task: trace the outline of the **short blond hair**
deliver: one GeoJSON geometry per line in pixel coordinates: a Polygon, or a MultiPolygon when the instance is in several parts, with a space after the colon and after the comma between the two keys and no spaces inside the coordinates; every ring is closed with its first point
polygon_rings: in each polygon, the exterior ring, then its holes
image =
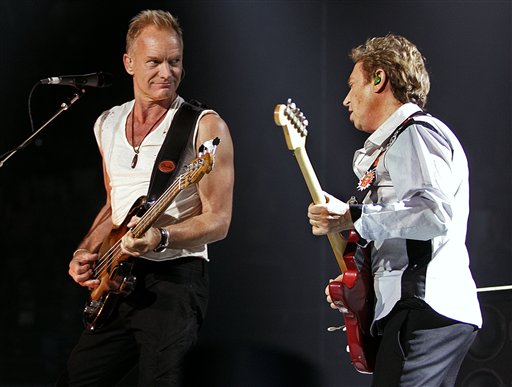
{"type": "Polygon", "coordinates": [[[368,39],[364,44],[353,49],[350,55],[354,63],[361,62],[369,82],[374,80],[375,72],[379,69],[383,69],[389,80],[393,94],[397,100],[403,103],[412,102],[423,108],[426,104],[430,86],[429,74],[426,69],[425,63],[425,59],[415,45],[405,38],[398,35],[389,34],[383,37],[376,37],[368,39]]]}
{"type": "Polygon", "coordinates": [[[180,40],[182,48],[183,46],[183,32],[177,18],[167,11],[159,10],[144,10],[131,19],[126,37],[126,52],[129,52],[138,36],[139,36],[143,29],[151,25],[161,29],[167,30],[170,32],[176,32],[180,40]]]}

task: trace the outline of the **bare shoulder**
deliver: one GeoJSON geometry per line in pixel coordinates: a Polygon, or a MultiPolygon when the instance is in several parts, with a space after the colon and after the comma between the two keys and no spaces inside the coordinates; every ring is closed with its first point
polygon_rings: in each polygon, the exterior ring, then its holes
{"type": "Polygon", "coordinates": [[[230,131],[228,126],[224,120],[216,113],[211,112],[206,114],[200,119],[199,124],[197,140],[197,144],[200,144],[215,137],[219,137],[224,146],[231,147],[231,140],[230,131]]]}

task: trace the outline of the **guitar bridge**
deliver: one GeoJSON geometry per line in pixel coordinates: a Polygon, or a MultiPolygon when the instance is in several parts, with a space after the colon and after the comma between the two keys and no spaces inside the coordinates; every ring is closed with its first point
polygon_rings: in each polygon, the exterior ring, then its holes
{"type": "Polygon", "coordinates": [[[90,300],[90,302],[86,305],[84,309],[84,313],[88,315],[94,315],[98,313],[98,312],[101,308],[103,304],[103,302],[98,300],[90,300]]]}
{"type": "Polygon", "coordinates": [[[136,277],[132,275],[131,275],[124,277],[124,278],[119,288],[116,293],[118,293],[124,296],[126,296],[130,294],[135,288],[136,281],[136,277]]]}

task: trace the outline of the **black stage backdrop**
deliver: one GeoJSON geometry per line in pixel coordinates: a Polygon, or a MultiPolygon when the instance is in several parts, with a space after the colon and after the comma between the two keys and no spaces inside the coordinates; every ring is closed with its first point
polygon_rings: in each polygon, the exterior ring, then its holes
{"type": "MultiPolygon", "coordinates": [[[[511,2],[503,1],[193,1],[8,0],[1,2],[0,45],[1,103],[0,154],[14,148],[31,134],[27,103],[31,87],[44,77],[105,71],[113,74],[113,86],[105,89],[88,89],[81,99],[49,125],[29,146],[15,154],[0,169],[1,222],[0,227],[2,316],[0,324],[0,386],[52,385],[81,329],[81,313],[87,293],[66,275],[69,258],[104,201],[100,160],[92,131],[95,118],[108,107],[122,103],[132,97],[131,82],[123,67],[124,37],[129,19],[143,8],[164,8],[178,16],[184,28],[186,77],[179,92],[183,97],[200,99],[218,111],[230,126],[236,150],[236,185],[232,226],[227,239],[211,246],[211,301],[195,362],[210,385],[279,386],[291,385],[324,386],[368,386],[371,377],[357,373],[350,365],[343,332],[328,333],[326,327],[341,324],[341,316],[328,308],[323,295],[326,281],[339,273],[326,238],[312,237],[305,214],[310,198],[292,154],[287,149],[281,129],[273,123],[273,108],[291,96],[309,119],[308,152],[324,189],[343,198],[351,195],[356,181],[350,169],[353,152],[366,138],[352,127],[341,103],[347,91],[346,81],[352,66],[347,53],[370,36],[392,33],[403,34],[417,44],[427,59],[432,83],[428,109],[451,127],[466,148],[471,172],[471,211],[468,238],[474,276],[479,287],[511,284],[511,121],[511,2]]],[[[472,386],[472,372],[483,371],[479,379],[509,385],[512,338],[510,291],[481,294],[487,324],[499,324],[480,339],[459,384],[472,386]]],[[[32,96],[34,127],[39,128],[75,93],[72,87],[36,86],[32,96]]],[[[135,377],[133,373],[123,385],[131,385],[135,377]]]]}

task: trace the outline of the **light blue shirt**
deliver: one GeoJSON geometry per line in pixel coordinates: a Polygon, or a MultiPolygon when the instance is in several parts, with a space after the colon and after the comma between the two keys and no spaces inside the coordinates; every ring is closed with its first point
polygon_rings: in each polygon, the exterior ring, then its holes
{"type": "MultiPolygon", "coordinates": [[[[419,295],[435,310],[443,315],[456,320],[481,326],[482,320],[475,284],[469,269],[469,257],[465,243],[469,206],[468,164],[465,154],[458,140],[448,127],[436,118],[429,116],[420,116],[413,119],[432,125],[433,129],[414,123],[402,132],[380,158],[377,167],[375,180],[363,202],[361,217],[354,224],[361,237],[371,242],[372,256],[372,270],[377,301],[375,311],[375,320],[380,319],[387,315],[403,295],[403,274],[409,265],[409,257],[407,249],[407,240],[428,241],[431,249],[431,258],[426,268],[426,279],[417,279],[424,282],[424,294],[419,295]]],[[[361,178],[386,146],[398,126],[412,114],[421,110],[417,105],[409,103],[402,106],[379,127],[365,142],[364,147],[355,153],[353,167],[357,177],[361,178]]]]}

